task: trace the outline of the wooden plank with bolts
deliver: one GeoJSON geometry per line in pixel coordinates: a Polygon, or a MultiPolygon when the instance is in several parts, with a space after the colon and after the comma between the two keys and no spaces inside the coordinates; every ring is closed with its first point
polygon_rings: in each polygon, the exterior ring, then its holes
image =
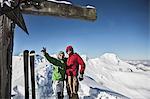
{"type": "Polygon", "coordinates": [[[76,6],[69,4],[59,3],[47,1],[43,2],[42,2],[39,7],[41,8],[38,9],[32,5],[23,5],[22,8],[22,13],[27,14],[37,15],[46,16],[56,16],[70,18],[80,19],[92,21],[95,21],[97,17],[96,14],[96,9],[94,8],[89,8],[80,6],[76,6]]]}

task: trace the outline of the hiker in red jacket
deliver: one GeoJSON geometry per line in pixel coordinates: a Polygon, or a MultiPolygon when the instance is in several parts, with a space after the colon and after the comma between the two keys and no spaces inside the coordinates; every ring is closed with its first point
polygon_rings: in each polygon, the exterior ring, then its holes
{"type": "Polygon", "coordinates": [[[77,79],[78,75],[78,72],[80,72],[79,75],[79,81],[83,80],[83,76],[85,68],[85,64],[82,58],[76,53],[75,54],[72,46],[68,46],[66,49],[66,52],[69,56],[67,60],[67,68],[66,72],[67,78],[67,82],[69,86],[70,91],[70,95],[68,96],[72,97],[72,96],[77,94],[78,90],[78,84],[79,86],[78,81],[78,77],[77,79]],[[79,64],[80,66],[80,71],[79,68],[79,64]]]}

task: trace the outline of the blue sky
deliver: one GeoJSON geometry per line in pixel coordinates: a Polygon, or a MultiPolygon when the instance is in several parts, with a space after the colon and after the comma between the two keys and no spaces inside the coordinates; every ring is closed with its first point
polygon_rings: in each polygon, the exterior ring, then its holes
{"type": "Polygon", "coordinates": [[[89,4],[95,6],[97,10],[97,21],[93,22],[86,21],[74,19],[68,19],[57,17],[40,16],[24,15],[27,27],[30,35],[26,35],[18,26],[15,30],[14,47],[14,53],[15,55],[22,52],[26,49],[31,50],[35,50],[38,54],[43,46],[47,47],[49,53],[56,53],[60,50],[65,50],[67,45],[71,45],[74,47],[75,51],[81,54],[85,54],[91,57],[98,57],[104,53],[108,52],[112,52],[116,54],[123,59],[147,59],[150,54],[147,49],[150,49],[149,38],[149,32],[148,28],[149,24],[149,11],[148,0],[70,0],[74,4],[81,5],[85,5],[89,4]]]}

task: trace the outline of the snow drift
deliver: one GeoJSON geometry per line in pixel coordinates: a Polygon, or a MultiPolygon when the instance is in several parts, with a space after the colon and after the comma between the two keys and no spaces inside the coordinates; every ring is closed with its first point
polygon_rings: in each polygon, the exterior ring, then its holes
{"type": "MultiPolygon", "coordinates": [[[[146,67],[142,64],[138,66],[132,65],[127,62],[120,59],[116,54],[110,53],[105,53],[105,54],[97,58],[90,59],[85,55],[81,55],[83,58],[86,64],[86,69],[84,77],[84,80],[80,82],[79,95],[80,99],[126,99],[130,98],[135,99],[148,99],[150,98],[149,93],[150,95],[150,67],[146,67]]],[[[52,99],[52,94],[53,92],[51,87],[52,83],[51,78],[52,70],[52,66],[44,57],[40,55],[36,55],[35,64],[36,84],[36,92],[38,97],[51,97],[52,99]],[[41,86],[40,88],[39,90],[39,85],[41,86]]],[[[15,96],[14,99],[17,99],[18,96],[23,98],[24,94],[24,86],[23,59],[22,55],[19,56],[14,56],[13,59],[12,88],[13,86],[12,91],[15,96]]],[[[67,94],[65,88],[64,95],[65,93],[65,98],[67,99],[67,94]]],[[[55,56],[57,55],[53,55],[51,56],[55,56]]]]}

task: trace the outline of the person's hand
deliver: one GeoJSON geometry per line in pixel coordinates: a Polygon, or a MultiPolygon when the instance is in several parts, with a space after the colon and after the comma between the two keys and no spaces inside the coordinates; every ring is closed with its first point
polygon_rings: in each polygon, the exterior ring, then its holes
{"type": "Polygon", "coordinates": [[[80,74],[79,77],[79,81],[81,81],[85,78],[83,78],[83,74],[80,74]]]}
{"type": "Polygon", "coordinates": [[[43,49],[41,51],[44,55],[46,52],[46,48],[44,46],[43,49]]]}
{"type": "Polygon", "coordinates": [[[41,51],[42,52],[46,52],[46,48],[44,46],[41,51]]]}

